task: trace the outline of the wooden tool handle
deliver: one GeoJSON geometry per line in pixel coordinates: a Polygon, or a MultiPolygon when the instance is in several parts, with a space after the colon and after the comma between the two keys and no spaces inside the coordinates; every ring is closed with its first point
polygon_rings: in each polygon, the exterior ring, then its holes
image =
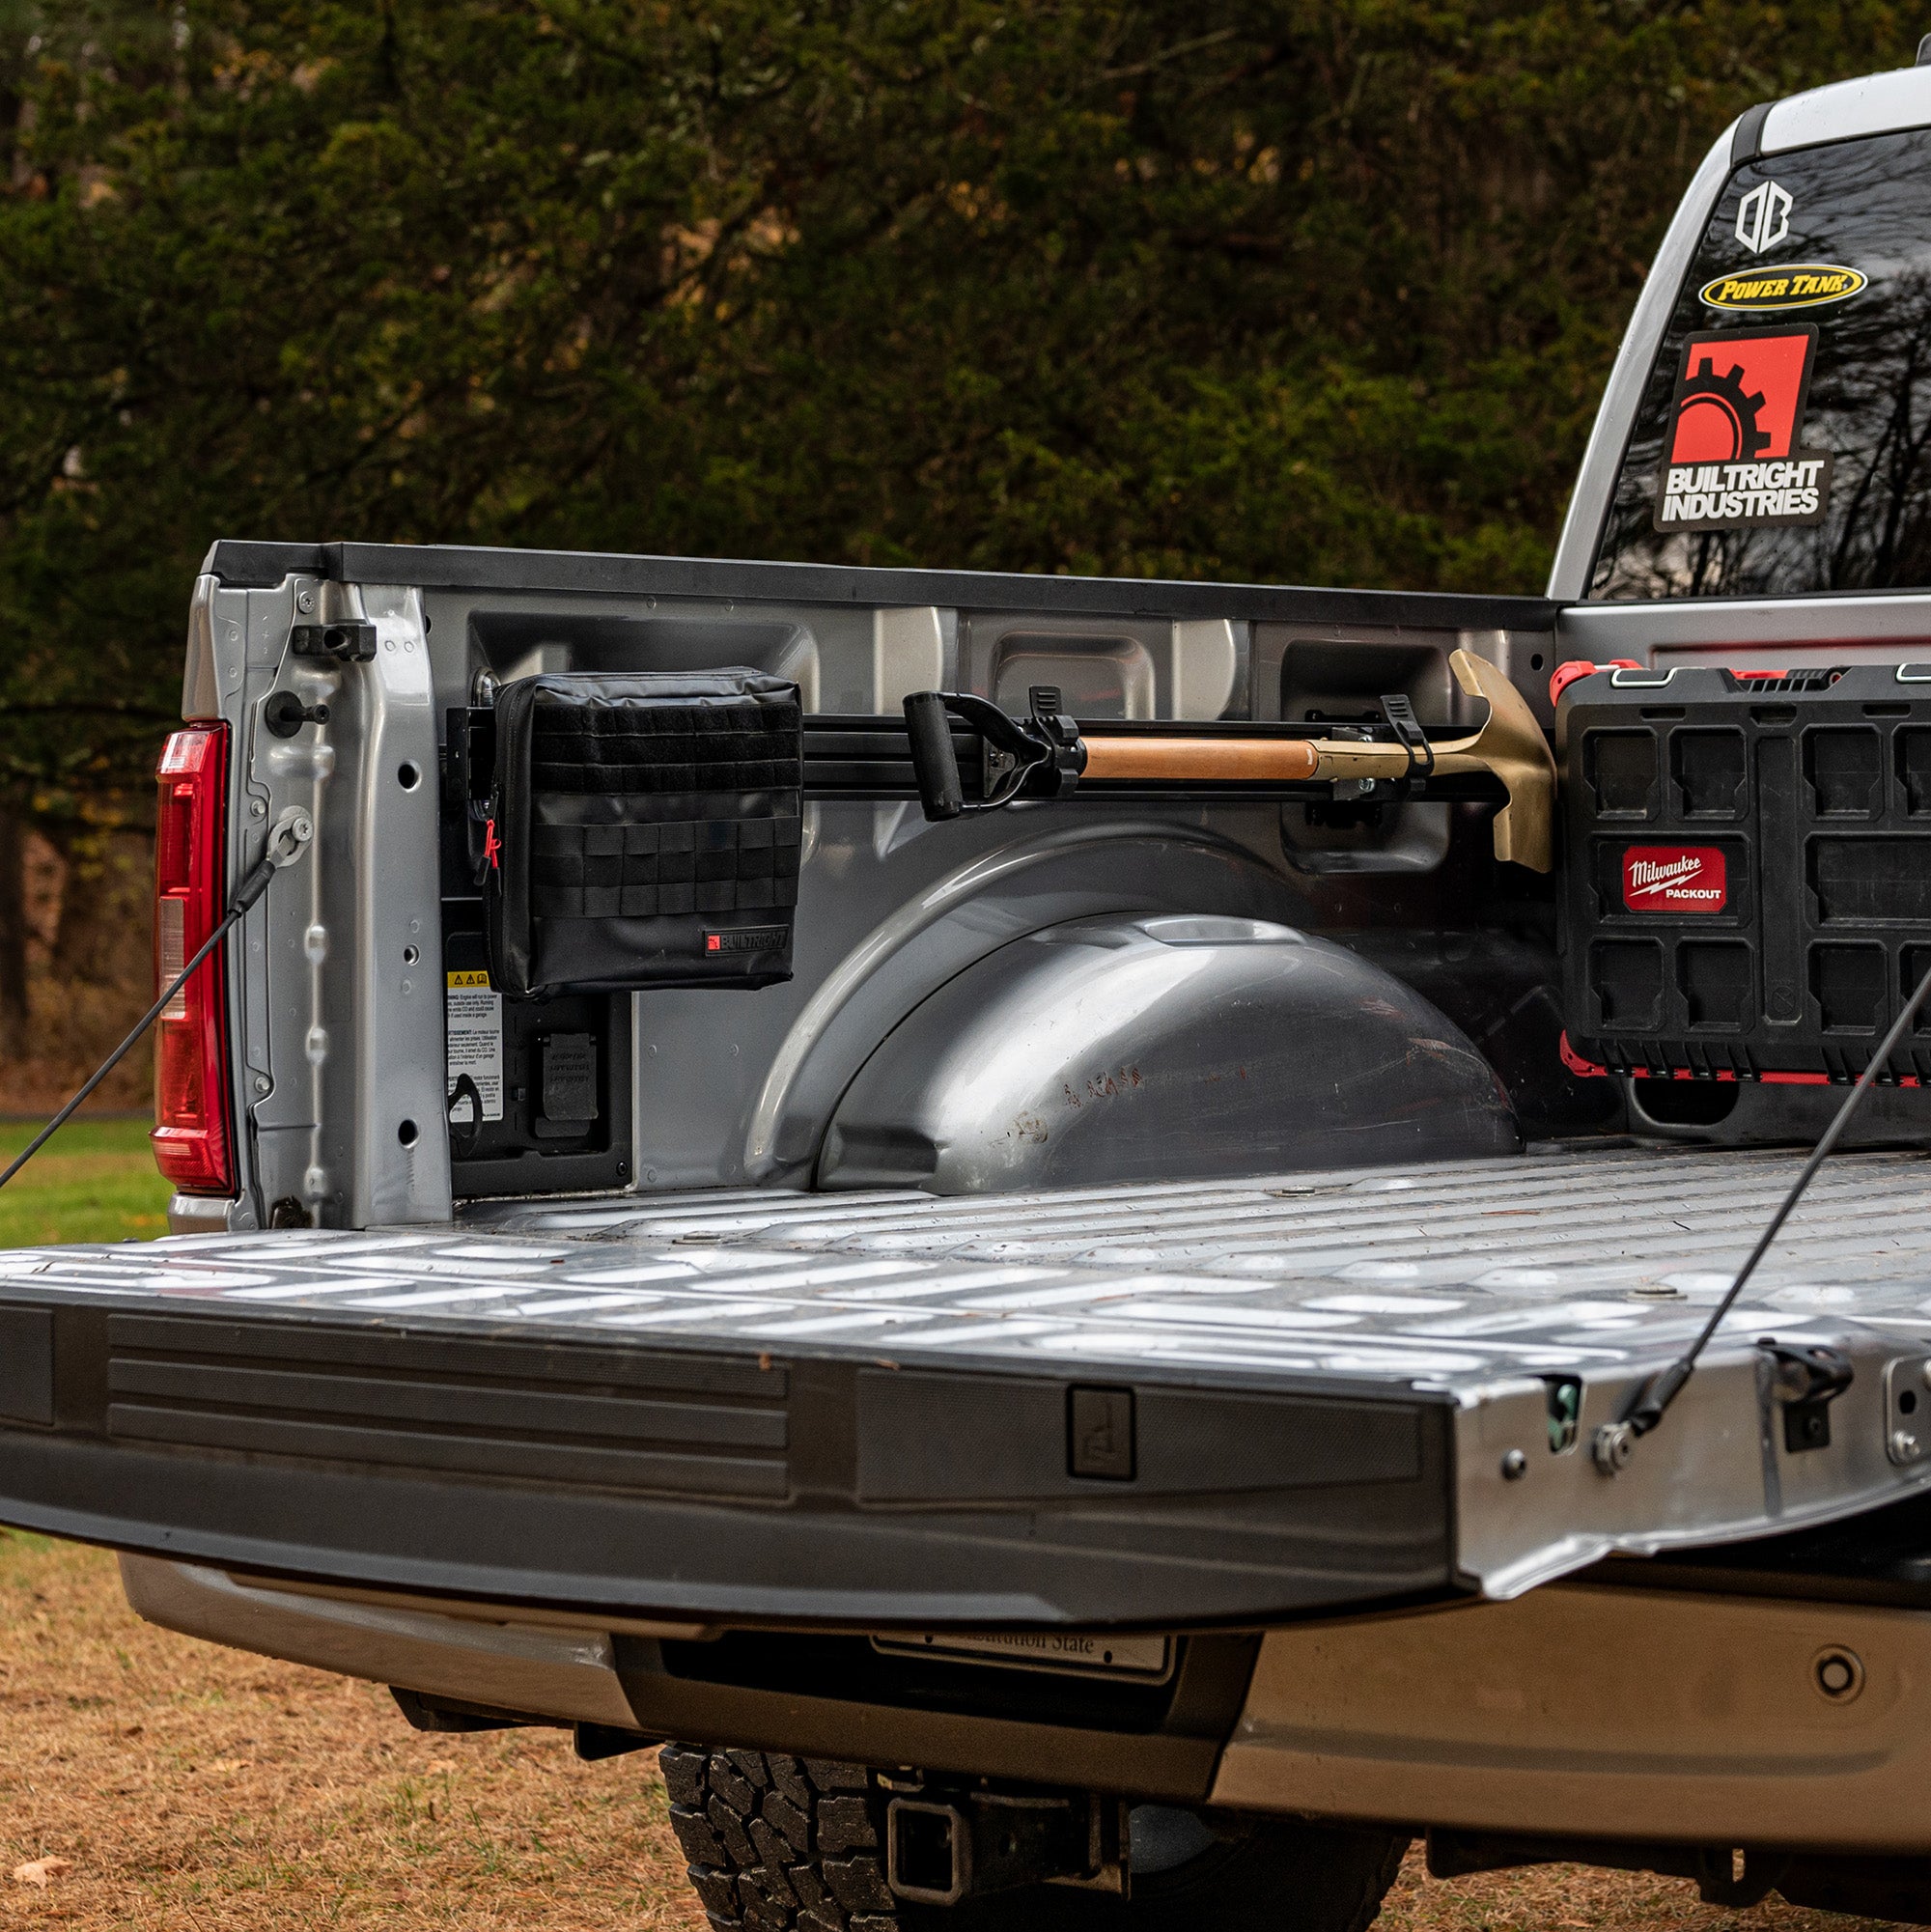
{"type": "Polygon", "coordinates": [[[1311,779],[1316,775],[1317,756],[1309,741],[1261,738],[1172,738],[1086,736],[1086,763],[1081,775],[1088,780],[1130,779],[1177,782],[1292,781],[1311,779]]]}

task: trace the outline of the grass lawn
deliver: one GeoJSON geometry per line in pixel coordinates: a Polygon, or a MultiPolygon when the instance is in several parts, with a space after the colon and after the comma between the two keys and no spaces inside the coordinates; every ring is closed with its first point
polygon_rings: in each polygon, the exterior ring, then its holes
{"type": "MultiPolygon", "coordinates": [[[[63,1242],[148,1239],[166,1233],[166,1204],[171,1190],[156,1170],[148,1142],[148,1119],[82,1119],[69,1123],[0,1194],[0,1246],[32,1246],[63,1242]]],[[[0,1122],[0,1166],[13,1159],[29,1142],[42,1122],[0,1122]]]]}

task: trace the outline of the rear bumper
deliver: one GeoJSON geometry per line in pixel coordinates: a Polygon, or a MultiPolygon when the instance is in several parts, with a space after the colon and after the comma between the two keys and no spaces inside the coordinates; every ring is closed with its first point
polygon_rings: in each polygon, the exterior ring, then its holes
{"type": "Polygon", "coordinates": [[[1019,1669],[961,1667],[952,1685],[882,1671],[861,1682],[863,1638],[734,1634],[704,1643],[630,1632],[507,1623],[490,1608],[333,1601],[190,1566],[126,1557],[123,1572],[131,1605],[152,1621],[203,1638],[463,1702],[698,1741],[1087,1787],[1236,1808],[1544,1839],[1765,1846],[1857,1855],[1931,1853],[1922,1791],[1931,1780],[1931,1611],[1564,1583],[1514,1602],[1273,1630],[1258,1642],[1199,1638],[1158,1712],[1102,1685],[1019,1669]],[[1849,1659],[1856,1694],[1828,1695],[1818,1682],[1821,1659],[1849,1659]]]}
{"type": "Polygon", "coordinates": [[[137,1556],[121,1558],[122,1581],[130,1607],[149,1622],[214,1642],[441,1697],[575,1722],[630,1729],[636,1722],[615,1670],[611,1635],[595,1627],[556,1628],[363,1602],[336,1601],[263,1587],[213,1569],[137,1556]]]}
{"type": "Polygon", "coordinates": [[[1221,1745],[1239,1710],[1257,1646],[1253,1637],[1204,1636],[1175,1640],[1171,1672],[1157,1685],[900,1656],[853,1634],[684,1631],[618,1618],[619,1627],[518,1620],[496,1606],[418,1598],[390,1603],[368,1591],[327,1596],[202,1566],[123,1556],[123,1580],[131,1607],[150,1621],[198,1638],[406,1689],[457,1704],[522,1714],[541,1722],[592,1723],[658,1739],[714,1740],[742,1747],[1105,1790],[1196,1804],[1206,1801],[1221,1745]]]}
{"type": "Polygon", "coordinates": [[[1931,1853],[1931,1612],[1894,1608],[1562,1583],[1508,1603],[1276,1631],[1266,1636],[1244,1710],[1220,1762],[1213,1799],[1235,1808],[1300,1811],[1493,1834],[1862,1853],[1931,1853]]]}

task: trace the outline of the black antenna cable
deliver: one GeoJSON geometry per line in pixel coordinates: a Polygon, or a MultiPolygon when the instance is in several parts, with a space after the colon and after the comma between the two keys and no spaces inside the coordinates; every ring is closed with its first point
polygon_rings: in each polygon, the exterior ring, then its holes
{"type": "Polygon", "coordinates": [[[4,1188],[58,1131],[122,1061],[238,922],[261,899],[275,872],[298,858],[313,837],[313,822],[307,812],[294,806],[284,812],[271,831],[263,856],[241,879],[221,920],[174,981],[162,992],[145,1015],[71,1098],[0,1175],[0,1188],[4,1188]]]}
{"type": "Polygon", "coordinates": [[[1619,1419],[1597,1428],[1592,1446],[1597,1466],[1611,1475],[1628,1463],[1636,1442],[1655,1429],[1691,1377],[1699,1358],[1821,1167],[1846,1131],[1866,1095],[1917,1017],[1931,992],[1931,969],[1927,969],[1833,1119],[1734,1279],[1686,1352],[1674,1363],[1646,1380],[1619,1419]]]}

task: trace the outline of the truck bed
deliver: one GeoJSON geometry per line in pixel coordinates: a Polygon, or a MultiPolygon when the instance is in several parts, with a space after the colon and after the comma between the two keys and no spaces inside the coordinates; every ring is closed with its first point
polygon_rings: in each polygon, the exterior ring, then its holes
{"type": "Polygon", "coordinates": [[[1519,1159],[940,1201],[918,1193],[805,1194],[760,1190],[479,1207],[458,1224],[364,1233],[287,1232],[12,1251],[0,1261],[0,1520],[248,1573],[680,1620],[694,1625],[1225,1627],[1471,1593],[1504,1598],[1601,1557],[1721,1543],[1846,1517],[1923,1486],[1913,1416],[1931,1358],[1931,1170],[1917,1155],[1861,1154],[1828,1165],[1664,1425],[1614,1477],[1593,1466],[1589,1434],[1689,1341],[1797,1170],[1799,1155],[1575,1146],[1519,1159]],[[1856,1366],[1818,1446],[1791,1446],[1764,1340],[1833,1344],[1856,1366]]]}

